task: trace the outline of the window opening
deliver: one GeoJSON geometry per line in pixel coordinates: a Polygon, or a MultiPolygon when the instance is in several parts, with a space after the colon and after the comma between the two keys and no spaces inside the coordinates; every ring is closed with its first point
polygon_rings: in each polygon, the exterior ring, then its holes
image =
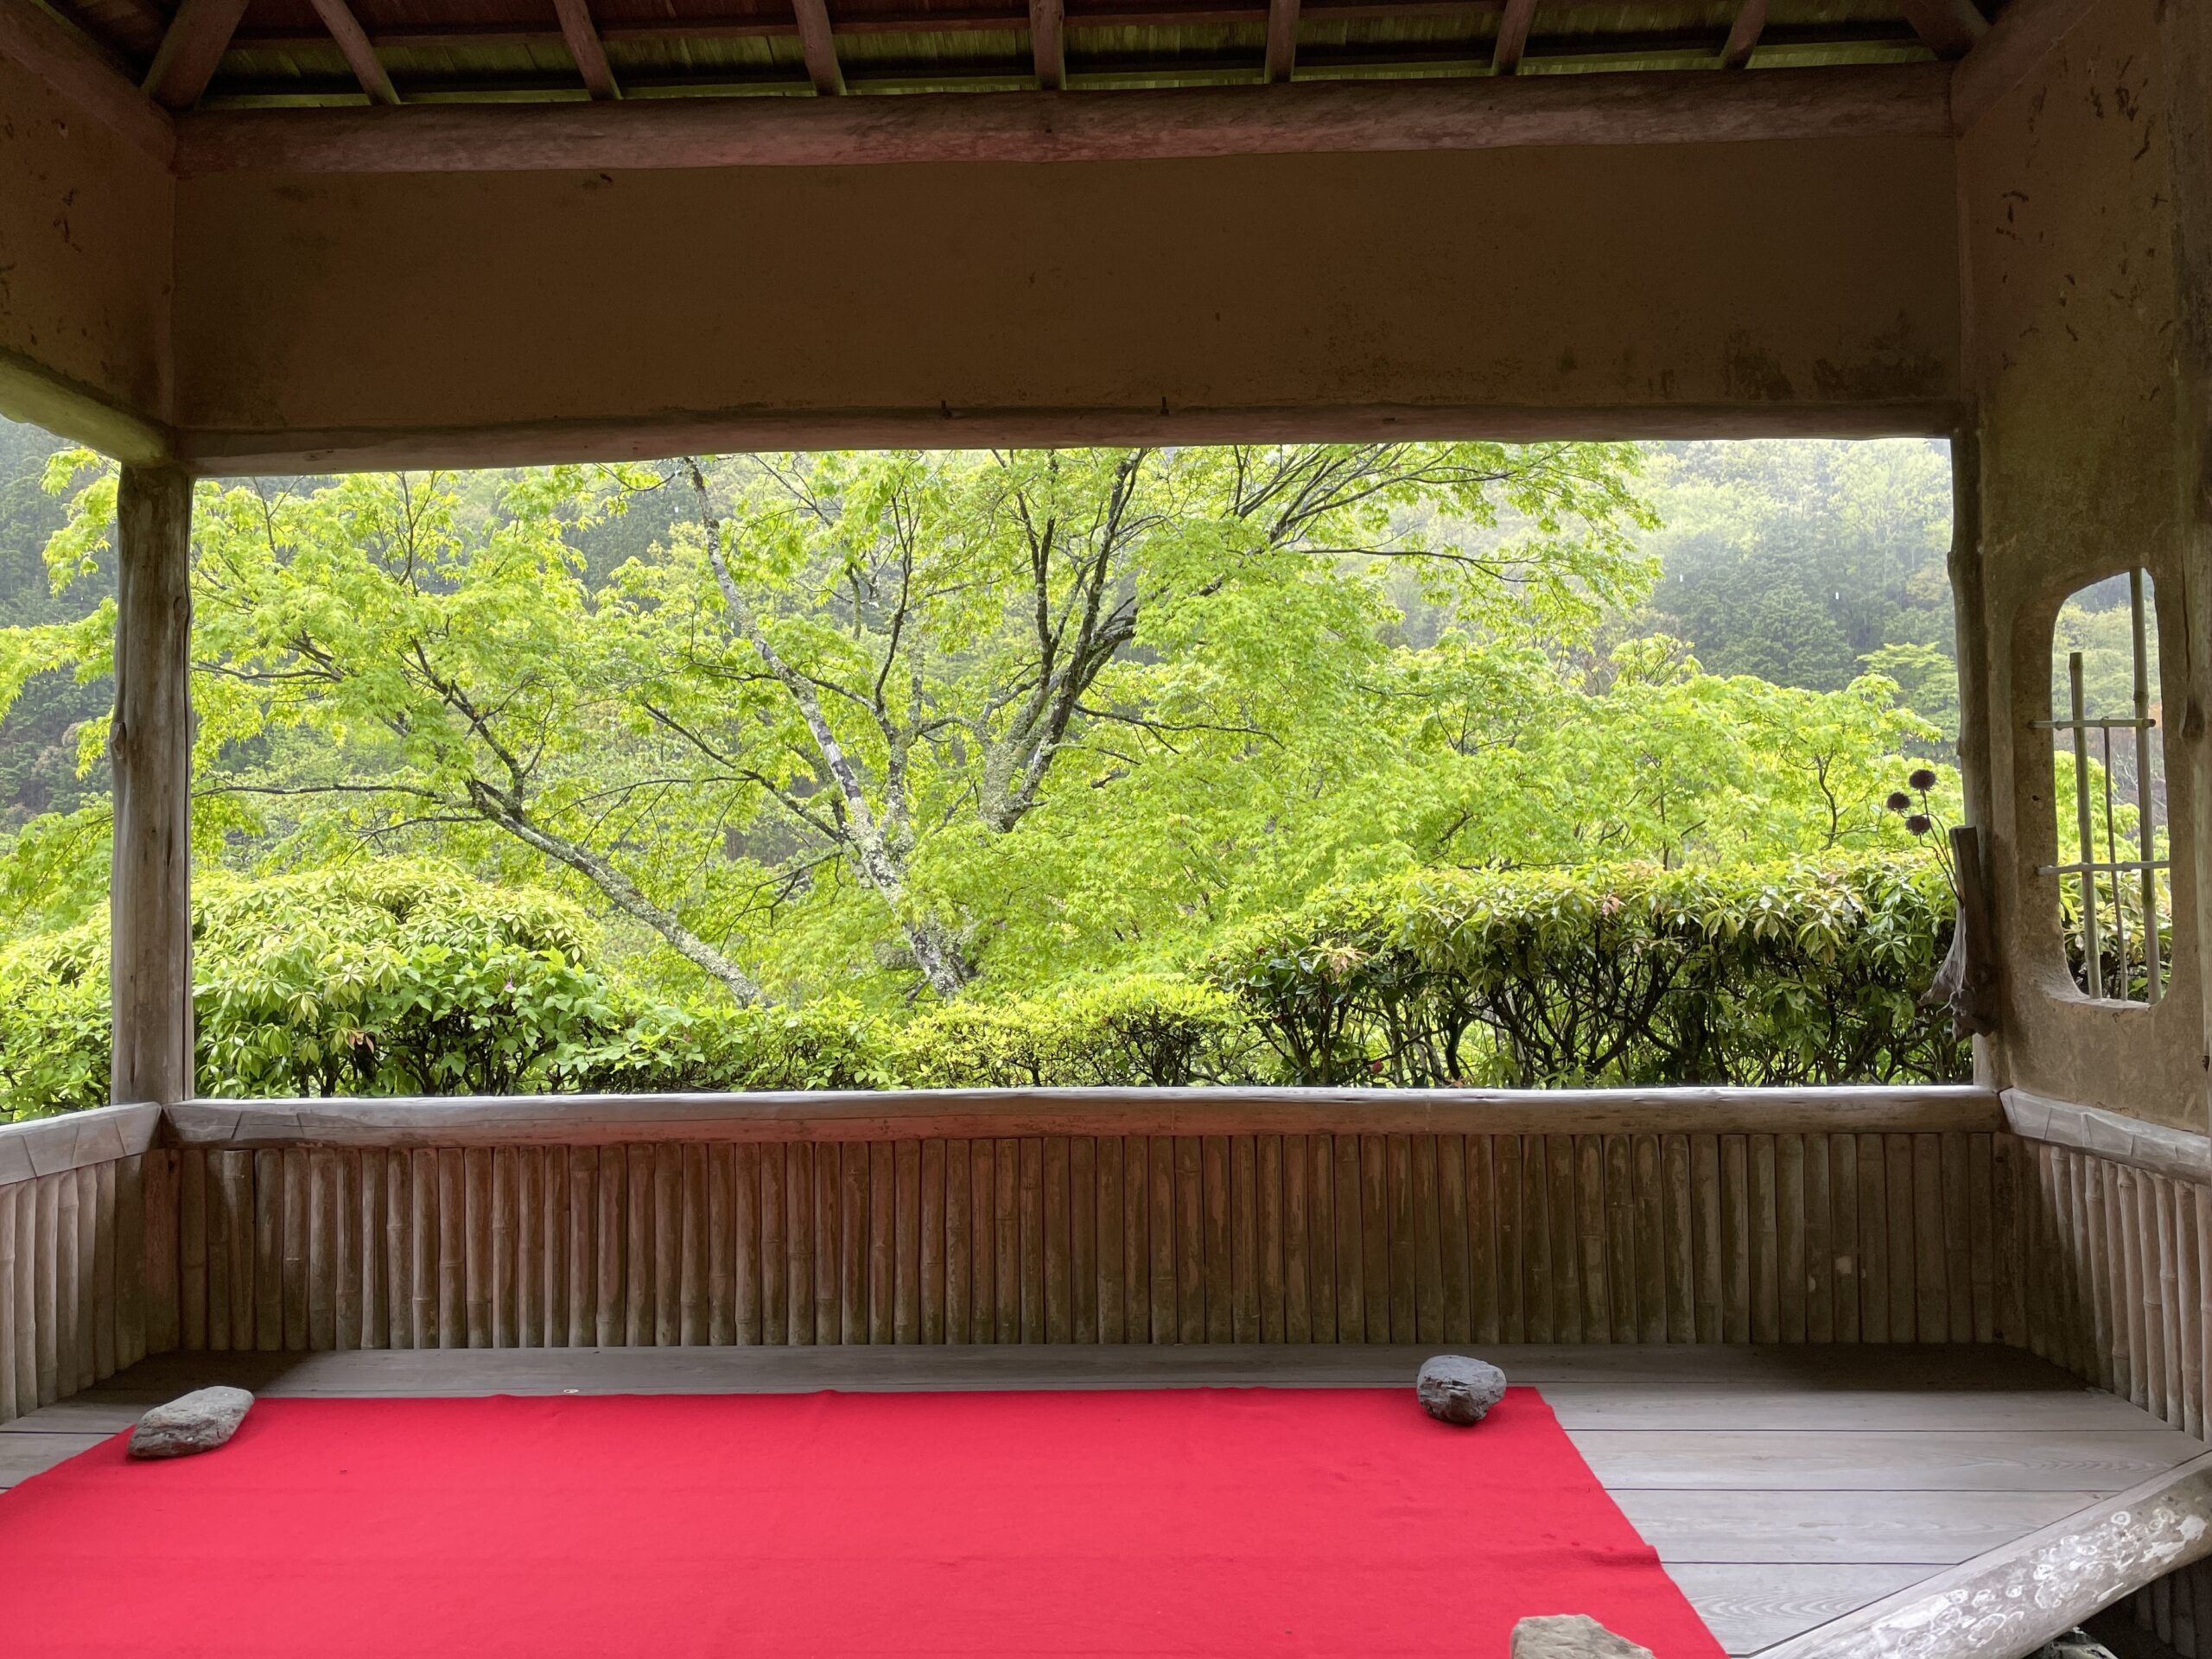
{"type": "Polygon", "coordinates": [[[2090,998],[2156,1003],[2162,994],[2171,922],[2170,873],[2162,754],[2152,736],[2160,712],[2151,694],[2156,667],[2153,593],[2148,572],[2139,569],[2076,593],[2061,610],[2054,645],[2067,644],[2063,682],[2054,672],[2054,702],[2065,715],[2036,724],[2064,737],[2054,744],[2062,855],[2070,830],[2075,858],[2042,871],[2060,877],[2060,899],[2069,966],[2077,988],[2090,998]],[[2110,712],[2125,697],[2128,712],[2110,712]]]}

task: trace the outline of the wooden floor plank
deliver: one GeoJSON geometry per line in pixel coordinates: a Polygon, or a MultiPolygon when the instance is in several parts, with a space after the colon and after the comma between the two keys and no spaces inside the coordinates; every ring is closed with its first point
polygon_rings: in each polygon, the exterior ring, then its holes
{"type": "Polygon", "coordinates": [[[1755,1383],[1721,1383],[1700,1387],[1667,1383],[1564,1382],[1545,1384],[1541,1392],[1562,1423],[1571,1429],[1677,1430],[1937,1431],[2001,1427],[2007,1429],[2140,1431],[2163,1427],[2133,1405],[2091,1389],[1805,1390],[1755,1383]]]}
{"type": "Polygon", "coordinates": [[[1946,1567],[2008,1542],[2086,1506],[2105,1494],[2093,1492],[1916,1491],[1907,1496],[1888,1492],[1710,1491],[1661,1489],[1622,1491],[1613,1495],[1625,1516],[1670,1567],[1678,1564],[1756,1563],[1790,1572],[1796,1564],[1883,1564],[1946,1567]]]}
{"type": "Polygon", "coordinates": [[[2031,1433],[1994,1429],[1837,1434],[1797,1432],[1656,1432],[1583,1431],[1572,1436],[1593,1471],[1611,1491],[1656,1487],[1742,1491],[2118,1491],[2171,1467],[2202,1447],[2172,1431],[2031,1433]]]}
{"type": "Polygon", "coordinates": [[[49,1433],[16,1435],[0,1438],[0,1491],[6,1490],[98,1445],[110,1437],[100,1433],[78,1434],[49,1433]]]}
{"type": "Polygon", "coordinates": [[[1751,1655],[1784,1638],[1857,1609],[1928,1576],[1924,1569],[1909,1566],[1857,1565],[1800,1566],[1780,1574],[1770,1567],[1701,1564],[1673,1570],[1673,1576],[1726,1650],[1732,1655],[1751,1655]]]}

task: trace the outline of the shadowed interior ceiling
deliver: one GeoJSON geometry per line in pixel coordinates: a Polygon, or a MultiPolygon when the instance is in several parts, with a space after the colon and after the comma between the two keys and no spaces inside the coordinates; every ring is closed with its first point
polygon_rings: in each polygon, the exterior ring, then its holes
{"type": "Polygon", "coordinates": [[[1926,61],[1963,54],[2005,7],[1998,0],[1669,0],[1631,5],[1529,0],[52,0],[52,9],[83,31],[124,72],[170,108],[709,96],[1230,85],[1286,79],[1398,79],[1661,70],[1701,73],[1926,61]]]}

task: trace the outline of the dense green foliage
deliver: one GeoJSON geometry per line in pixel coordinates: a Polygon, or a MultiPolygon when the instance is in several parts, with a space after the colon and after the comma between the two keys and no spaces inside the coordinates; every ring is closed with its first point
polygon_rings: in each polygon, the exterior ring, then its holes
{"type": "MultiPolygon", "coordinates": [[[[1052,1083],[1755,1081],[1950,1075],[1961,1057],[1910,1008],[1942,931],[1940,892],[1885,795],[1949,743],[1945,464],[1931,445],[1385,445],[785,455],[498,474],[376,474],[200,486],[194,556],[201,1086],[254,1094],[1052,1083]]],[[[22,1109],[85,1103],[104,1092],[105,726],[90,716],[110,671],[113,472],[81,453],[41,462],[52,493],[0,495],[1,793],[19,827],[0,842],[0,896],[16,939],[0,963],[0,1090],[22,1109]],[[21,580],[26,537],[41,543],[47,585],[21,580]]]]}
{"type": "MultiPolygon", "coordinates": [[[[440,866],[393,861],[257,884],[216,880],[197,899],[199,1069],[209,1093],[257,1096],[1249,1083],[1539,1084],[1927,1079],[1962,1076],[1966,1053],[1913,1000],[1941,953],[1948,910],[1939,883],[1880,860],[1766,871],[1667,873],[1632,868],[1602,880],[1552,874],[1432,874],[1324,893],[1299,911],[1255,922],[1187,971],[1116,977],[1005,1000],[962,999],[902,1021],[830,1003],[780,1010],[719,1002],[686,1007],[641,995],[608,968],[590,922],[569,902],[537,890],[490,887],[440,866]]],[[[0,957],[0,1091],[24,1114],[97,1104],[105,1098],[108,1030],[104,929],[92,924],[18,943],[0,957]]]]}

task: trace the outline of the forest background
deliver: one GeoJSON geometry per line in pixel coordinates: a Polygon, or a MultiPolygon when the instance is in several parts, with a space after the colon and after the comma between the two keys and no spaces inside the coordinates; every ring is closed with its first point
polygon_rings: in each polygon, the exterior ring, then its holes
{"type": "MultiPolygon", "coordinates": [[[[1435,445],[747,457],[519,474],[368,475],[202,486],[195,546],[197,973],[203,1089],[261,1093],[985,1083],[1784,1081],[1958,1075],[1966,1051],[1913,1002],[1948,936],[1948,887],[1889,797],[1924,771],[1915,807],[1956,817],[1948,457],[1940,443],[1435,445]]],[[[104,1099],[112,473],[28,427],[0,429],[0,1109],[31,1113],[104,1099]]],[[[2106,696],[2127,673],[2125,613],[2094,598],[2061,620],[2106,696]]]]}

